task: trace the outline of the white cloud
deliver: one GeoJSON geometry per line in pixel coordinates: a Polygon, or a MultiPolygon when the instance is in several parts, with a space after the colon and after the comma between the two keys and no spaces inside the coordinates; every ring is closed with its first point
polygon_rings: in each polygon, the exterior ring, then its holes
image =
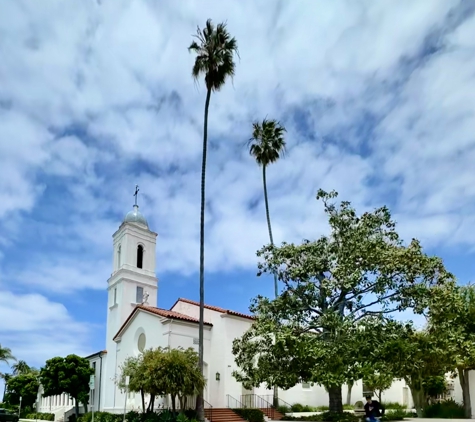
{"type": "Polygon", "coordinates": [[[10,347],[14,356],[18,359],[27,361],[31,366],[39,367],[43,365],[47,359],[56,356],[64,356],[71,353],[87,356],[91,351],[86,340],[90,334],[90,327],[73,319],[63,304],[53,302],[38,294],[15,294],[5,290],[0,290],[0,320],[4,322],[0,326],[0,336],[2,340],[2,345],[10,347]]]}
{"type": "Polygon", "coordinates": [[[52,285],[60,291],[68,270],[80,287],[97,287],[110,260],[111,236],[132,203],[133,184],[141,184],[141,208],[158,234],[159,272],[174,271],[189,274],[198,267],[199,181],[204,93],[202,80],[197,85],[190,76],[193,57],[186,51],[197,25],[203,25],[207,17],[228,22],[229,30],[239,40],[240,54],[235,77],[211,100],[206,264],[208,269],[217,271],[255,267],[255,253],[267,240],[260,172],[243,147],[250,134],[252,119],[279,118],[287,125],[288,156],[269,168],[269,196],[276,241],[313,238],[326,229],[321,207],[315,200],[317,188],[336,189],[360,209],[391,203],[405,237],[421,237],[427,245],[475,245],[469,226],[475,209],[475,177],[471,166],[475,141],[474,97],[473,15],[452,32],[444,32],[444,20],[458,1],[400,2],[335,1],[330,4],[310,1],[297,3],[251,2],[230,3],[182,1],[159,6],[153,1],[123,1],[79,2],[67,6],[52,0],[40,6],[37,2],[10,3],[0,19],[0,48],[2,52],[0,102],[0,166],[7,176],[0,178],[0,224],[8,222],[9,230],[1,233],[0,246],[14,240],[26,218],[34,221],[44,190],[52,186],[39,175],[53,178],[65,191],[52,201],[58,209],[68,206],[68,218],[37,226],[66,244],[64,255],[35,257],[31,265],[16,275],[23,283],[37,273],[38,286],[52,285]],[[429,34],[440,32],[440,49],[416,65],[429,34]],[[374,130],[363,136],[360,129],[372,117],[374,130]],[[86,259],[102,268],[97,275],[87,269],[86,259]],[[18,210],[32,213],[12,216],[18,210]]]}

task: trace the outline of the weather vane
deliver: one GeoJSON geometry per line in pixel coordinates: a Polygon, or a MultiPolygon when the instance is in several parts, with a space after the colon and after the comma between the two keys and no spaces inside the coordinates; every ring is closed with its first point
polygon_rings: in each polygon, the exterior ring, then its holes
{"type": "Polygon", "coordinates": [[[139,186],[137,184],[135,187],[135,192],[133,196],[135,197],[135,206],[137,206],[137,199],[139,190],[139,186]]]}

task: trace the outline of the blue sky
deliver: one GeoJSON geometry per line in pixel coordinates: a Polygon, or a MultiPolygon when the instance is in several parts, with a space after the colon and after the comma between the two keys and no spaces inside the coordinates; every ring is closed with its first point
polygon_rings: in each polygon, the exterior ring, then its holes
{"type": "Polygon", "coordinates": [[[227,20],[229,30],[238,40],[240,55],[234,80],[211,98],[206,247],[206,302],[245,312],[254,295],[272,295],[272,279],[256,277],[256,252],[268,239],[263,205],[261,173],[244,148],[254,119],[277,118],[287,127],[287,157],[268,169],[268,182],[275,241],[313,239],[327,231],[321,205],[314,199],[318,188],[334,189],[362,211],[386,204],[391,208],[403,239],[419,238],[429,253],[440,255],[462,284],[474,279],[475,171],[475,8],[459,1],[433,0],[429,2],[397,1],[247,1],[233,2],[201,1],[93,0],[69,2],[28,0],[4,3],[0,20],[0,170],[0,345],[11,347],[15,356],[39,367],[50,357],[72,353],[84,354],[103,349],[106,312],[106,281],[111,272],[112,236],[133,203],[134,185],[140,184],[140,206],[152,229],[157,232],[157,271],[159,279],[159,307],[169,308],[179,296],[198,300],[199,226],[199,185],[204,87],[191,79],[192,56],[186,51],[196,27],[210,18],[217,22],[227,20]]]}

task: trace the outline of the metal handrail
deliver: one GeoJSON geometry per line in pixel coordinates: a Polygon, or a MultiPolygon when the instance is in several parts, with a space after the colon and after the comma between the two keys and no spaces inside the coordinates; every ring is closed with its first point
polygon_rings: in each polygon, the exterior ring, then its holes
{"type": "Polygon", "coordinates": [[[206,405],[208,405],[209,411],[210,409],[209,421],[212,422],[213,418],[212,417],[213,411],[213,407],[210,403],[203,399],[204,409],[206,409],[206,405]]]}
{"type": "Polygon", "coordinates": [[[228,394],[226,395],[227,399],[227,407],[231,409],[237,409],[241,408],[242,409],[247,407],[243,404],[243,403],[236,399],[232,396],[228,394]],[[230,403],[230,399],[232,399],[231,405],[232,404],[235,406],[231,406],[230,403]],[[235,405],[233,404],[237,404],[237,406],[235,405]]]}
{"type": "Polygon", "coordinates": [[[266,416],[270,417],[273,421],[275,418],[275,410],[271,403],[263,398],[263,397],[256,394],[250,394],[241,396],[241,401],[246,404],[251,403],[250,407],[260,409],[260,410],[265,409],[267,412],[266,416]]]}
{"type": "MultiPolygon", "coordinates": [[[[278,398],[279,406],[285,406],[289,408],[291,408],[292,405],[289,403],[280,398],[278,398]]],[[[272,403],[273,403],[273,395],[266,395],[262,397],[266,398],[264,399],[266,400],[272,403]]]]}

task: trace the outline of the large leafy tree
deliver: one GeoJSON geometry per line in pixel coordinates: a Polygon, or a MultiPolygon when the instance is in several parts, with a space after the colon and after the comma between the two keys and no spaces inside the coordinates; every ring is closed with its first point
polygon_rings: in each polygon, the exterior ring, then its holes
{"type": "MultiPolygon", "coordinates": [[[[267,166],[277,161],[284,154],[286,145],[284,137],[285,129],[278,121],[264,119],[261,123],[257,122],[253,123],[253,129],[252,136],[249,141],[249,152],[255,159],[258,165],[262,167],[263,190],[264,194],[266,217],[270,242],[270,246],[274,246],[274,242],[271,224],[268,198],[266,174],[267,166]]],[[[274,273],[274,293],[276,298],[278,295],[278,282],[277,277],[274,273]]],[[[274,387],[274,406],[278,407],[278,387],[274,387]]]]}
{"type": "MultiPolygon", "coordinates": [[[[205,206],[206,198],[205,193],[208,129],[208,116],[211,93],[218,91],[224,86],[227,79],[234,76],[235,70],[234,56],[239,53],[236,39],[229,34],[225,23],[219,23],[216,27],[209,18],[203,30],[198,27],[195,37],[188,50],[196,55],[192,73],[193,78],[197,80],[204,74],[206,89],[206,96],[204,112],[203,141],[202,154],[201,187],[200,230],[200,300],[199,345],[199,363],[203,372],[203,348],[204,316],[204,240],[205,206]]],[[[203,396],[201,391],[198,400],[198,413],[200,420],[204,420],[203,396]]]]}
{"type": "Polygon", "coordinates": [[[465,413],[467,418],[471,418],[472,414],[469,377],[469,371],[475,370],[475,286],[471,285],[459,286],[453,283],[438,289],[434,289],[429,310],[429,330],[440,340],[445,340],[444,346],[449,349],[453,360],[453,364],[457,374],[462,390],[465,413]]]}
{"type": "Polygon", "coordinates": [[[57,395],[64,393],[68,394],[74,399],[76,404],[75,408],[77,417],[79,414],[79,400],[86,406],[89,398],[89,380],[94,371],[88,360],[79,356],[73,354],[65,357],[56,357],[48,360],[40,372],[40,381],[43,387],[45,397],[57,395]]]}
{"type": "Polygon", "coordinates": [[[22,399],[22,406],[28,407],[32,407],[36,400],[39,387],[39,382],[37,374],[33,373],[23,373],[9,378],[7,388],[7,400],[10,405],[20,405],[20,396],[22,399]]]}
{"type": "Polygon", "coordinates": [[[332,203],[337,193],[320,191],[316,199],[322,199],[331,232],[315,241],[305,241],[300,245],[284,243],[280,248],[267,246],[257,253],[262,260],[259,264],[259,275],[263,273],[276,274],[285,287],[283,293],[274,300],[259,296],[252,302],[251,311],[258,317],[250,330],[234,342],[233,351],[240,371],[235,374],[236,378],[249,385],[267,384],[288,389],[300,381],[313,382],[324,386],[329,393],[330,411],[342,412],[341,386],[346,382],[363,377],[378,359],[377,350],[386,339],[397,337],[401,327],[389,318],[392,313],[410,308],[420,313],[426,306],[431,286],[443,284],[452,278],[439,258],[426,255],[418,241],[414,239],[407,245],[403,244],[396,230],[396,225],[385,206],[359,216],[349,202],[341,202],[338,206],[332,203]]]}

